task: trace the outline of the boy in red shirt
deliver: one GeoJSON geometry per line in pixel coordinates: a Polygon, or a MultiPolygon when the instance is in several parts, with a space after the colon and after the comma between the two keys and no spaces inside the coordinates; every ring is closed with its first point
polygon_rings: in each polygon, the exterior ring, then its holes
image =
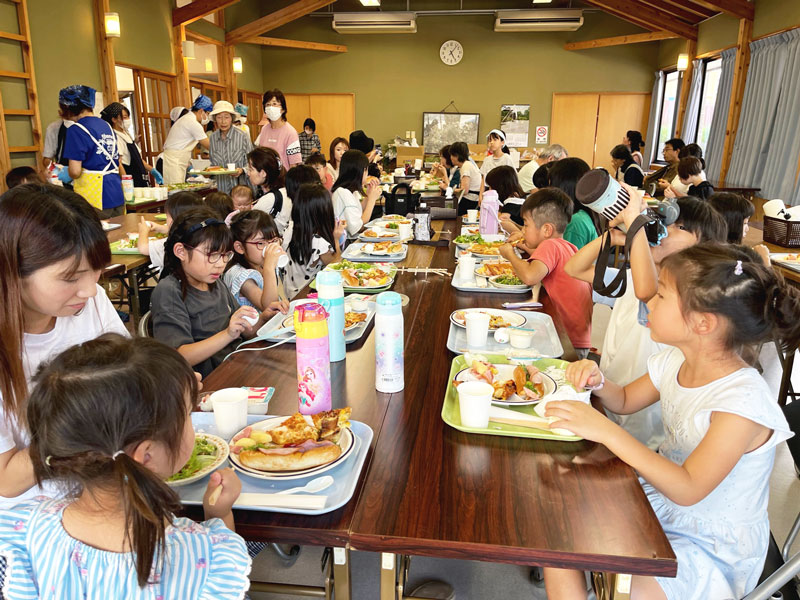
{"type": "Polygon", "coordinates": [[[564,266],[577,250],[576,246],[563,239],[563,233],[572,216],[572,201],[563,191],[552,187],[539,190],[527,198],[520,211],[524,221],[523,234],[525,246],[532,251],[529,260],[519,259],[512,244],[501,245],[499,252],[505,259],[510,261],[516,275],[528,285],[542,284],[553,303],[579,358],[585,358],[589,353],[591,332],[592,298],[590,284],[573,278],[565,272],[564,266]]]}

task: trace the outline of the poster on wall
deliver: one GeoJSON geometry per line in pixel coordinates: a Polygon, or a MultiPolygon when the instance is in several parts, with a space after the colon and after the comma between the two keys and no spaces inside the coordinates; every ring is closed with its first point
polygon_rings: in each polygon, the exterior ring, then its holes
{"type": "Polygon", "coordinates": [[[459,141],[474,144],[478,142],[478,138],[480,115],[476,113],[423,112],[423,145],[426,153],[437,153],[441,147],[459,141]]]}
{"type": "Polygon", "coordinates": [[[500,128],[506,135],[506,145],[511,148],[520,147],[526,147],[528,144],[530,105],[507,104],[501,106],[500,128]]]}
{"type": "Polygon", "coordinates": [[[537,144],[548,144],[548,127],[541,125],[536,127],[536,131],[535,142],[537,144]]]}

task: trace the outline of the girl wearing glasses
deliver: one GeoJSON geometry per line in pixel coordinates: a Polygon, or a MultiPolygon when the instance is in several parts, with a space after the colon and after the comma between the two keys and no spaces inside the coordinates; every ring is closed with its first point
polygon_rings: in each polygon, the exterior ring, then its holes
{"type": "Polygon", "coordinates": [[[234,350],[240,336],[251,337],[278,309],[272,306],[261,312],[250,306],[241,307],[225,284],[217,284],[233,255],[233,236],[229,228],[207,208],[187,211],[175,220],[166,243],[164,273],[153,294],[151,311],[155,338],[175,348],[204,377],[220,364],[226,355],[234,350]]]}
{"type": "Polygon", "coordinates": [[[282,241],[274,220],[270,215],[259,210],[250,210],[237,215],[231,220],[230,227],[234,240],[233,246],[234,256],[223,277],[225,283],[230,289],[233,295],[242,306],[252,306],[259,310],[263,310],[278,299],[276,269],[279,257],[284,253],[281,247],[282,241]]]}

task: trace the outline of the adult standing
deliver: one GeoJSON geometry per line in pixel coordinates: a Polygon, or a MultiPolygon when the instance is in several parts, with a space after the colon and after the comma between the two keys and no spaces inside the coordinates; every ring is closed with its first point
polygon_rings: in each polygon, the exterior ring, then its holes
{"type": "Polygon", "coordinates": [[[619,144],[612,149],[610,153],[612,161],[612,166],[616,171],[615,177],[618,181],[626,183],[635,188],[639,188],[643,185],[644,174],[641,168],[635,161],[628,147],[623,144],[619,144]]]}
{"type": "Polygon", "coordinates": [[[233,162],[236,166],[236,175],[220,175],[216,177],[217,188],[220,192],[229,193],[235,185],[245,184],[244,170],[247,166],[247,156],[254,148],[248,135],[242,130],[234,125],[234,121],[237,115],[232,104],[227,101],[221,100],[215,104],[210,114],[216,125],[216,129],[209,137],[210,160],[212,165],[224,167],[233,162]]]}
{"type": "Polygon", "coordinates": [[[129,133],[131,127],[130,112],[124,105],[118,102],[112,102],[101,111],[101,118],[111,125],[117,137],[120,161],[126,174],[132,176],[134,187],[149,187],[150,183],[149,176],[152,175],[157,184],[163,184],[163,178],[159,171],[143,161],[139,148],[132,138],[129,133]]]}
{"type": "Polygon", "coordinates": [[[568,152],[561,144],[551,144],[542,150],[537,157],[530,161],[519,170],[518,175],[519,184],[523,191],[528,194],[537,189],[533,182],[533,174],[543,165],[568,157],[568,152]]]}
{"type": "Polygon", "coordinates": [[[301,149],[297,132],[287,120],[287,106],[284,94],[278,89],[265,91],[262,99],[264,111],[264,116],[259,124],[263,126],[256,141],[256,146],[271,148],[278,153],[281,163],[286,170],[294,166],[302,163],[301,149]]]}
{"type": "Polygon", "coordinates": [[[463,195],[458,203],[457,210],[458,217],[466,214],[467,210],[476,209],[478,206],[478,201],[481,187],[482,177],[480,171],[469,155],[469,150],[468,145],[464,142],[456,142],[450,146],[451,161],[459,169],[461,177],[459,188],[454,188],[454,193],[456,196],[463,191],[463,195]]]}
{"type": "Polygon", "coordinates": [[[204,127],[210,120],[208,114],[212,109],[213,105],[209,97],[201,94],[195,100],[190,110],[175,121],[168,134],[164,144],[163,160],[164,166],[164,179],[167,184],[181,183],[185,182],[187,168],[191,159],[194,148],[199,144],[205,149],[209,149],[210,143],[204,127]]]}
{"type": "Polygon", "coordinates": [[[124,214],[124,198],[120,176],[125,174],[120,164],[117,137],[109,124],[93,114],[96,91],[90,87],[82,85],[74,85],[60,90],[59,103],[62,116],[73,121],[74,125],[67,130],[64,146],[63,158],[69,161],[68,167],[59,171],[59,180],[73,183],[74,191],[83,196],[98,212],[103,219],[124,214]]]}
{"type": "Polygon", "coordinates": [[[304,129],[299,135],[299,141],[301,149],[302,160],[304,164],[313,153],[321,153],[321,144],[319,136],[316,133],[316,124],[314,120],[308,117],[303,124],[304,129]]]}
{"type": "Polygon", "coordinates": [[[623,138],[622,142],[630,151],[634,162],[641,167],[643,163],[643,156],[640,150],[644,147],[644,143],[641,132],[634,130],[628,130],[623,138]]]}

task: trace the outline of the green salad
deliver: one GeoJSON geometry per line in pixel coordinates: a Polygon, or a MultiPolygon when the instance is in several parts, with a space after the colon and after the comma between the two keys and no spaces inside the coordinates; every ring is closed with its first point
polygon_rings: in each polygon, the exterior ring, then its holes
{"type": "Polygon", "coordinates": [[[523,281],[517,277],[513,275],[501,275],[494,278],[494,281],[499,284],[504,285],[515,286],[524,285],[523,281]]]}
{"type": "Polygon", "coordinates": [[[454,242],[458,244],[470,244],[474,243],[483,244],[484,241],[480,234],[473,234],[469,235],[460,235],[454,239],[454,242]]]}
{"type": "Polygon", "coordinates": [[[167,479],[168,482],[178,481],[189,478],[197,473],[202,469],[213,463],[216,459],[218,450],[217,446],[203,437],[197,436],[192,454],[187,462],[178,473],[176,473],[167,479]]]}
{"type": "Polygon", "coordinates": [[[385,226],[386,229],[399,229],[399,225],[397,223],[391,222],[389,224],[388,222],[385,226]]]}
{"type": "Polygon", "coordinates": [[[335,264],[331,264],[328,268],[340,271],[345,269],[349,269],[368,270],[374,267],[374,265],[369,263],[358,263],[349,261],[345,259],[340,262],[335,264]]]}

